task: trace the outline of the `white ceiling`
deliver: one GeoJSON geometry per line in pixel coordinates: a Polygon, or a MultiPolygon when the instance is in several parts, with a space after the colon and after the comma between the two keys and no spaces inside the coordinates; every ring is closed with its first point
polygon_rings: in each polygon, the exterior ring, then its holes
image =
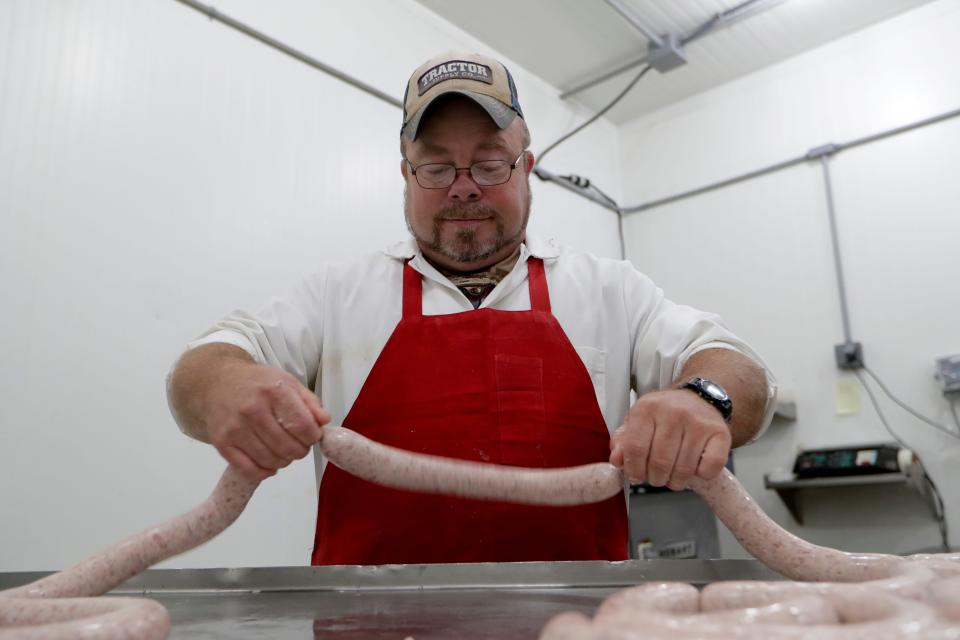
{"type": "MultiPolygon", "coordinates": [[[[930,0],[754,0],[761,8],[743,20],[709,33],[685,46],[689,64],[663,74],[652,70],[606,117],[618,125],[674,102],[785,59],[911,9],[930,0]]],[[[446,0],[418,0],[420,3],[564,92],[646,53],[647,39],[603,0],[485,0],[481,3],[446,0]]],[[[742,4],[744,0],[622,0],[655,33],[688,34],[716,14],[742,4]]],[[[642,67],[638,67],[571,97],[598,111],[615,97],[642,67]]]]}

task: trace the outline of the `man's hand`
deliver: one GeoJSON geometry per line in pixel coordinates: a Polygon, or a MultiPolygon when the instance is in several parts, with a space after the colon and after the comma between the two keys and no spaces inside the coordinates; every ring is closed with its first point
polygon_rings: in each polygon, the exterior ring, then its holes
{"type": "Polygon", "coordinates": [[[689,390],[681,389],[670,389],[648,393],[640,397],[630,410],[623,424],[614,432],[611,443],[610,463],[622,468],[631,480],[648,483],[654,486],[666,486],[674,490],[683,490],[694,476],[707,480],[714,478],[720,473],[726,463],[731,446],[731,434],[728,426],[717,409],[689,390]]]}
{"type": "Polygon", "coordinates": [[[226,460],[250,477],[262,479],[275,474],[278,469],[286,467],[294,460],[303,458],[309,453],[310,447],[322,438],[321,426],[330,421],[330,416],[321,406],[317,397],[291,375],[282,370],[252,363],[236,363],[223,372],[224,380],[208,396],[207,432],[211,443],[226,460]]]}
{"type": "Polygon", "coordinates": [[[330,416],[323,408],[315,395],[290,374],[280,369],[254,363],[241,349],[227,345],[207,345],[186,353],[175,369],[170,385],[170,399],[181,427],[192,436],[212,444],[227,461],[253,480],[262,480],[308,454],[311,446],[322,438],[322,426],[330,422],[330,416]]]}
{"type": "Polygon", "coordinates": [[[641,396],[628,413],[623,424],[615,431],[611,440],[610,463],[622,468],[631,479],[677,490],[685,488],[694,476],[707,480],[717,477],[726,463],[731,446],[740,446],[750,441],[759,430],[767,401],[767,376],[763,369],[749,358],[734,350],[721,348],[711,348],[696,352],[686,362],[681,373],[674,382],[675,388],[648,393],[641,396]],[[732,421],[728,426],[719,410],[688,389],[676,388],[692,377],[708,378],[720,384],[731,397],[733,404],[732,421]]]}

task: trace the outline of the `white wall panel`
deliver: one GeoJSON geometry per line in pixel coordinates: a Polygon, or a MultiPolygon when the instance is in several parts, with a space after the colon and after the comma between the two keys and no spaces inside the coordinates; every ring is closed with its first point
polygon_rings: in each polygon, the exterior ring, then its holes
{"type": "MultiPolygon", "coordinates": [[[[761,506],[794,532],[820,543],[851,550],[905,552],[936,546],[940,537],[928,509],[908,493],[845,490],[808,496],[806,526],[795,524],[775,494],[763,488],[762,473],[791,464],[798,449],[890,440],[865,394],[860,395],[861,411],[853,416],[836,415],[836,385],[856,379],[834,367],[833,348],[843,337],[820,165],[810,163],[628,217],[627,255],[674,299],[718,312],[765,356],[783,385],[796,390],[799,418],[796,423],[775,422],[765,438],[735,455],[739,475],[761,506]]],[[[845,141],[960,108],[955,60],[960,59],[960,2],[941,0],[630,123],[623,128],[622,148],[625,202],[648,201],[794,157],[819,144],[845,141]]],[[[960,172],[960,118],[841,153],[830,162],[854,339],[863,342],[866,362],[904,401],[945,425],[952,425],[947,406],[933,377],[933,358],[960,352],[956,275],[960,269],[960,172]]],[[[960,442],[926,427],[887,400],[881,405],[893,425],[921,456],[944,495],[955,546],[960,544],[960,442]]],[[[726,553],[739,553],[728,538],[726,553]]]]}
{"type": "MultiPolygon", "coordinates": [[[[322,262],[373,250],[406,233],[402,219],[398,140],[401,111],[220,25],[172,0],[8,0],[0,3],[0,322],[0,512],[3,520],[0,571],[56,569],[147,525],[190,507],[207,494],[224,465],[213,450],[180,435],[167,411],[163,377],[185,343],[232,307],[257,307],[322,262]]],[[[216,8],[400,98],[408,73],[425,59],[443,50],[485,48],[416,3],[405,1],[333,2],[224,0],[216,8]]],[[[241,522],[212,543],[165,566],[242,566],[306,564],[312,544],[315,497],[312,463],[303,460],[262,485],[241,522]]],[[[605,256],[619,253],[614,216],[535,179],[532,228],[605,256]]],[[[602,121],[553,156],[557,169],[585,171],[617,196],[619,158],[614,128],[602,121]]],[[[537,150],[585,116],[558,101],[554,89],[512,64],[537,150]]]]}

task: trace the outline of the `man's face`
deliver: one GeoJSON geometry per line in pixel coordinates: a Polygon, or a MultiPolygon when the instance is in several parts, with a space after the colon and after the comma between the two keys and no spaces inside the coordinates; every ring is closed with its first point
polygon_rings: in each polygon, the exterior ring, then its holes
{"type": "MultiPolygon", "coordinates": [[[[455,271],[469,271],[483,269],[509,256],[523,240],[530,207],[529,175],[534,163],[532,153],[526,153],[506,183],[492,186],[477,186],[468,171],[458,171],[453,185],[442,189],[425,189],[418,184],[406,161],[401,164],[406,183],[405,198],[405,214],[408,227],[426,257],[436,264],[455,271]]],[[[491,160],[503,160],[512,163],[523,150],[522,122],[517,118],[506,129],[500,130],[483,109],[467,98],[454,97],[435,104],[421,124],[416,141],[406,143],[407,160],[415,167],[428,163],[452,163],[457,167],[468,167],[477,162],[491,160]]]]}

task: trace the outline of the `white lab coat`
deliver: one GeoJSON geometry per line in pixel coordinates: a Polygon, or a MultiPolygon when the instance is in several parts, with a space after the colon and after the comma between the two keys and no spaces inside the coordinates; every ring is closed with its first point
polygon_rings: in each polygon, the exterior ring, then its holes
{"type": "MultiPolygon", "coordinates": [[[[718,316],[668,301],[660,288],[628,262],[604,259],[546,242],[528,234],[516,266],[483,301],[480,308],[529,310],[526,259],[533,255],[544,260],[552,310],[589,372],[606,425],[611,431],[621,424],[629,408],[631,386],[639,394],[669,386],[692,354],[707,348],[732,348],[752,358],[767,371],[768,399],[763,421],[764,430],[773,416],[776,381],[757,354],[724,326],[718,316]]],[[[343,264],[324,264],[287,295],[271,300],[260,312],[233,311],[187,347],[216,342],[228,343],[246,350],[256,361],[285,369],[316,392],[335,425],[344,420],[382,349],[401,317],[403,260],[411,258],[411,266],[423,275],[423,314],[432,315],[474,311],[471,302],[421,255],[412,237],[386,249],[343,264]]],[[[315,452],[318,485],[325,462],[322,456],[315,452]]],[[[411,375],[416,375],[417,363],[411,363],[411,375]]]]}

